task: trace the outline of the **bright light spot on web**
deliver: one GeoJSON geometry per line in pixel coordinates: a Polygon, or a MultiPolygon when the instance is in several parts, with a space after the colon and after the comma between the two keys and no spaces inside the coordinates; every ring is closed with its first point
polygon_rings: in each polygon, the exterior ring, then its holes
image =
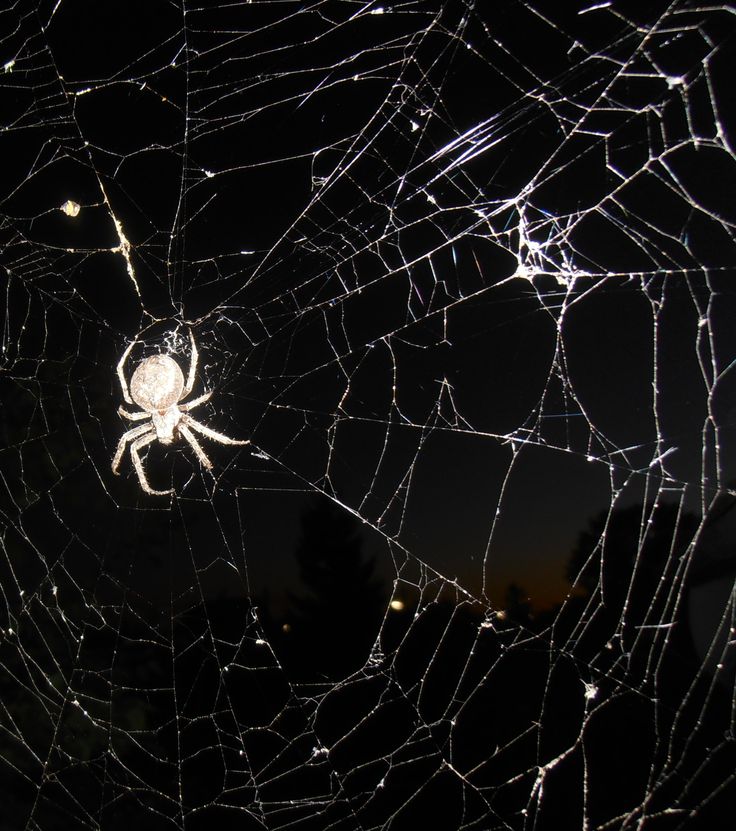
{"type": "Polygon", "coordinates": [[[72,200],[68,200],[63,203],[60,209],[64,214],[70,217],[76,217],[80,212],[81,208],[80,204],[72,200]]]}

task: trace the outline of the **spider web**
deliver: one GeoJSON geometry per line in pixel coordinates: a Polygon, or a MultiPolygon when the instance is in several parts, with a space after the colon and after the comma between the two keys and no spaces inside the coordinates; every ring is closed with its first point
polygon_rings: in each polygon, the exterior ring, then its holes
{"type": "Polygon", "coordinates": [[[696,3],[374,2],[327,0],[211,4],[18,0],[0,13],[3,315],[0,593],[0,828],[220,829],[726,829],[734,798],[734,521],[736,361],[734,268],[733,5],[696,3]],[[247,448],[200,441],[214,468],[205,471],[186,442],[149,444],[142,461],[153,488],[175,490],[171,498],[143,494],[128,453],[116,478],[110,463],[124,430],[116,364],[134,340],[126,377],[144,357],[167,352],[187,371],[192,332],[200,354],[193,396],[212,391],[195,418],[247,448]]]}

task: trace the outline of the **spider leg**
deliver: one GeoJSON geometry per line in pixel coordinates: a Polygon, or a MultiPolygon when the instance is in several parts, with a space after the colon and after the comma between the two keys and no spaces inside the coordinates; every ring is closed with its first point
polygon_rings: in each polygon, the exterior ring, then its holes
{"type": "Polygon", "coordinates": [[[124,373],[124,365],[133,347],[136,343],[136,340],[133,340],[126,349],[117,366],[117,373],[120,383],[124,399],[127,403],[133,405],[134,403],[130,395],[124,373]]]}
{"type": "Polygon", "coordinates": [[[112,472],[117,475],[119,466],[126,447],[127,443],[145,434],[154,430],[153,425],[151,423],[133,428],[124,433],[120,439],[112,463],[112,472]]]}
{"type": "Polygon", "coordinates": [[[122,416],[132,421],[136,421],[151,417],[151,413],[144,411],[132,413],[126,411],[121,405],[118,409],[118,413],[122,416]]]}
{"type": "Polygon", "coordinates": [[[203,467],[210,469],[212,468],[212,464],[195,437],[186,425],[180,423],[178,427],[179,432],[191,446],[203,467]]]}
{"type": "Polygon", "coordinates": [[[232,445],[245,445],[250,444],[250,440],[238,440],[230,438],[207,427],[206,427],[190,417],[184,414],[182,421],[192,429],[209,438],[220,443],[232,445]]]}
{"type": "Polygon", "coordinates": [[[191,351],[190,365],[186,383],[181,397],[183,398],[190,394],[194,385],[198,358],[198,353],[193,334],[190,329],[191,351]]]}
{"type": "Polygon", "coordinates": [[[141,436],[134,441],[130,447],[131,456],[142,490],[151,495],[167,495],[173,493],[173,489],[163,490],[156,490],[150,487],[147,480],[141,459],[138,452],[141,448],[154,441],[157,437],[155,431],[149,434],[141,436]]]}
{"type": "Polygon", "coordinates": [[[186,403],[182,404],[178,404],[179,410],[184,411],[188,411],[201,404],[208,400],[212,396],[212,391],[209,391],[198,397],[186,403]]]}

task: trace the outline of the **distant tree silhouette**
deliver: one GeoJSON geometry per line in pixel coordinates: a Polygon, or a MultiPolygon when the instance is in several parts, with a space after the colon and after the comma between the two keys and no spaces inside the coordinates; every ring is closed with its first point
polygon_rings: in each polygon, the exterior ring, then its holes
{"type": "Polygon", "coordinates": [[[658,634],[657,625],[674,623],[674,616],[680,612],[672,604],[674,582],[682,579],[681,558],[693,540],[699,521],[694,514],[681,511],[678,505],[665,503],[654,506],[638,504],[609,513],[603,512],[592,519],[587,530],[582,532],[567,566],[567,579],[586,595],[568,604],[558,621],[561,635],[568,628],[578,627],[580,634],[577,644],[581,656],[587,655],[589,659],[605,646],[612,661],[620,650],[627,654],[629,671],[644,672],[652,641],[658,634]]]}
{"type": "Polygon", "coordinates": [[[303,675],[314,677],[341,677],[363,665],[377,633],[385,603],[385,595],[380,581],[375,578],[375,561],[364,557],[360,526],[353,516],[326,500],[320,500],[303,513],[301,536],[295,554],[305,592],[290,596],[291,610],[282,629],[288,662],[303,675]]]}
{"type": "Polygon", "coordinates": [[[619,608],[630,594],[633,579],[640,594],[648,594],[655,589],[661,577],[674,563],[692,541],[699,520],[693,513],[682,513],[678,505],[665,503],[656,506],[639,504],[613,511],[610,515],[605,510],[592,519],[587,530],[581,533],[567,567],[567,580],[589,594],[599,593],[604,603],[619,608]]]}
{"type": "Polygon", "coordinates": [[[505,606],[504,610],[509,618],[515,622],[522,625],[527,625],[532,621],[531,606],[527,593],[522,587],[512,582],[507,588],[505,596],[505,606]]]}

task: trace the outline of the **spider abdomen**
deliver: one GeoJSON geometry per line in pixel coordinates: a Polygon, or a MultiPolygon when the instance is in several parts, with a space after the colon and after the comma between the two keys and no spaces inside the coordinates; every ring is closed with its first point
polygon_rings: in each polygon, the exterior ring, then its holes
{"type": "Polygon", "coordinates": [[[164,412],[180,400],[184,386],[184,378],[181,370],[176,361],[167,355],[160,354],[149,357],[140,363],[132,375],[130,386],[130,394],[134,402],[143,409],[149,412],[164,412]]]}

